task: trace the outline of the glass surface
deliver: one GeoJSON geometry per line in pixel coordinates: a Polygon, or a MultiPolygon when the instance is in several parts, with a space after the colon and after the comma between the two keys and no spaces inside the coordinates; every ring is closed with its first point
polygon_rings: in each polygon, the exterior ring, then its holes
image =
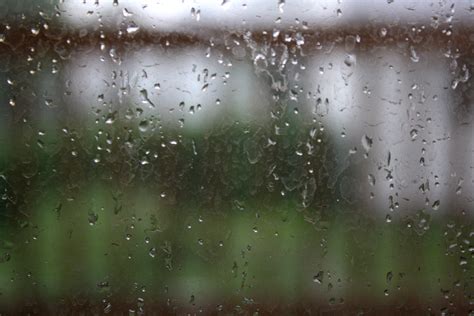
{"type": "Polygon", "coordinates": [[[275,315],[402,314],[474,314],[474,129],[473,125],[474,1],[416,1],[196,0],[192,1],[100,0],[0,0],[0,314],[210,314],[275,315]]]}

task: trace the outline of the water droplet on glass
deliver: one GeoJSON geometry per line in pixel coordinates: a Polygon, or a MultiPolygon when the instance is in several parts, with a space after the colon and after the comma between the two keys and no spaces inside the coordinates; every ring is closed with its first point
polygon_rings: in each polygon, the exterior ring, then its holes
{"type": "Polygon", "coordinates": [[[149,121],[148,120],[144,120],[140,122],[138,127],[141,132],[146,132],[148,129],[149,125],[149,121]]]}
{"type": "Polygon", "coordinates": [[[374,186],[376,182],[375,176],[372,174],[368,174],[368,181],[371,186],[374,186]]]}
{"type": "Polygon", "coordinates": [[[415,63],[419,61],[419,57],[413,46],[410,46],[410,58],[414,63],[415,61],[415,63]]]}
{"type": "Polygon", "coordinates": [[[111,113],[107,115],[105,119],[105,123],[109,125],[113,124],[115,120],[115,113],[111,113]]]}
{"type": "Polygon", "coordinates": [[[137,32],[139,30],[139,26],[133,22],[131,22],[127,27],[127,33],[129,34],[137,32]]]}
{"type": "Polygon", "coordinates": [[[355,66],[356,62],[356,59],[355,55],[351,54],[347,54],[344,60],[344,64],[349,67],[355,66]]]}
{"type": "Polygon", "coordinates": [[[279,0],[278,3],[278,8],[280,13],[283,13],[284,12],[285,0],[279,0]]]}
{"type": "Polygon", "coordinates": [[[99,215],[93,212],[89,212],[88,217],[88,221],[90,226],[91,226],[95,225],[98,220],[99,215]]]}
{"type": "Polygon", "coordinates": [[[125,7],[122,11],[123,16],[125,17],[129,17],[133,15],[133,13],[126,8],[125,7]]]}
{"type": "Polygon", "coordinates": [[[313,282],[317,283],[318,284],[322,284],[324,275],[324,272],[323,271],[319,271],[316,275],[313,276],[313,282]]]}
{"type": "Polygon", "coordinates": [[[230,0],[222,0],[221,5],[223,8],[227,9],[230,5],[230,0]]]}
{"type": "Polygon", "coordinates": [[[106,314],[110,313],[112,309],[112,304],[109,302],[108,301],[105,307],[104,306],[103,312],[106,314]]]}
{"type": "Polygon", "coordinates": [[[152,107],[156,107],[155,106],[151,100],[149,99],[148,95],[148,91],[146,89],[142,89],[141,91],[140,89],[141,101],[144,104],[148,104],[152,107]]]}
{"type": "Polygon", "coordinates": [[[373,142],[372,138],[371,138],[366,135],[364,135],[361,140],[362,145],[365,151],[368,152],[369,152],[372,146],[373,142]]]}

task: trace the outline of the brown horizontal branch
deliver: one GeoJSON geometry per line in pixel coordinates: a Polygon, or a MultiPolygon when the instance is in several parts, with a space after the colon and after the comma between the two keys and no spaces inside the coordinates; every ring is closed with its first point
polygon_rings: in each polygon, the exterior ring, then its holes
{"type": "Polygon", "coordinates": [[[461,24],[448,28],[439,27],[435,29],[430,26],[420,25],[403,25],[383,26],[376,24],[345,26],[338,28],[309,28],[302,26],[283,29],[237,30],[190,28],[189,33],[169,32],[162,32],[158,30],[141,29],[131,34],[127,33],[125,24],[116,28],[88,29],[76,29],[59,24],[48,25],[37,21],[36,22],[13,24],[6,23],[0,24],[0,52],[9,52],[17,54],[29,54],[32,48],[44,46],[59,47],[63,50],[80,50],[89,49],[103,45],[120,49],[131,49],[148,45],[160,45],[164,47],[181,47],[201,45],[210,45],[226,48],[232,47],[236,41],[244,42],[250,40],[255,43],[280,44],[291,46],[300,46],[305,50],[317,49],[319,45],[336,44],[344,44],[346,38],[350,36],[357,38],[357,46],[363,49],[369,49],[376,46],[404,45],[408,44],[427,49],[446,48],[453,48],[458,50],[461,55],[472,55],[474,51],[474,25],[461,24]]]}

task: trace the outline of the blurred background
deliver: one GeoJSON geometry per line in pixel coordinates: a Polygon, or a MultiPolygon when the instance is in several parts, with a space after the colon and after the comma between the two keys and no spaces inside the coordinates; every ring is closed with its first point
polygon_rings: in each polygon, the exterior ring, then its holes
{"type": "Polygon", "coordinates": [[[106,313],[115,314],[337,314],[341,313],[438,314],[470,314],[474,308],[474,202],[474,130],[473,125],[474,1],[345,1],[129,0],[0,0],[0,312],[8,314],[106,313]]]}

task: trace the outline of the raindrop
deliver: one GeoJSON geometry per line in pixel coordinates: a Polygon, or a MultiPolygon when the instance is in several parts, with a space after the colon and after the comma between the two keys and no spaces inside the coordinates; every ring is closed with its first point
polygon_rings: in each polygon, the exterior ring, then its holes
{"type": "Polygon", "coordinates": [[[296,44],[299,46],[303,45],[305,42],[304,36],[300,33],[297,33],[295,37],[296,44]]]}
{"type": "Polygon", "coordinates": [[[317,283],[318,284],[322,284],[324,275],[324,272],[323,271],[319,271],[316,275],[313,276],[313,282],[317,283]]]}
{"type": "Polygon", "coordinates": [[[45,99],[45,105],[51,108],[54,108],[55,106],[52,99],[45,99]]]}
{"type": "Polygon", "coordinates": [[[227,9],[230,5],[230,0],[222,0],[221,5],[222,7],[227,9]]]}
{"type": "Polygon", "coordinates": [[[156,107],[155,106],[151,100],[149,99],[148,95],[148,91],[146,89],[142,89],[141,91],[140,89],[141,100],[142,98],[141,102],[144,104],[148,104],[152,107],[156,107]]]}
{"type": "Polygon", "coordinates": [[[454,79],[451,83],[451,87],[454,91],[456,89],[459,83],[460,82],[456,79],[454,79]]]}
{"type": "Polygon", "coordinates": [[[419,161],[420,166],[425,166],[425,161],[424,157],[421,157],[419,161]]]}
{"type": "Polygon", "coordinates": [[[410,46],[410,58],[414,63],[415,61],[415,63],[419,61],[419,57],[413,46],[410,46]]]}
{"type": "Polygon", "coordinates": [[[139,30],[139,26],[137,25],[133,22],[131,22],[127,27],[127,33],[129,34],[137,32],[139,30]]]}
{"type": "Polygon", "coordinates": [[[109,51],[109,55],[114,62],[120,64],[121,62],[121,61],[116,49],[115,48],[111,48],[109,51]]]}
{"type": "Polygon", "coordinates": [[[103,311],[106,314],[110,313],[112,309],[112,305],[109,301],[104,308],[103,311]]]}
{"type": "Polygon", "coordinates": [[[122,11],[123,16],[125,17],[129,17],[133,15],[133,13],[126,8],[125,7],[122,11]]]}
{"type": "Polygon", "coordinates": [[[368,152],[369,152],[372,146],[373,142],[372,138],[371,138],[366,135],[364,135],[361,140],[362,145],[365,151],[368,152]]]}
{"type": "Polygon", "coordinates": [[[368,181],[371,186],[375,186],[376,180],[374,175],[372,174],[368,174],[368,181]]]}
{"type": "Polygon", "coordinates": [[[424,209],[422,209],[415,214],[414,223],[413,227],[420,237],[422,235],[427,231],[428,231],[430,227],[431,217],[424,209]]]}
{"type": "Polygon", "coordinates": [[[356,59],[355,55],[351,54],[347,54],[344,60],[345,65],[349,67],[351,67],[355,65],[356,63],[356,59]]]}
{"type": "Polygon", "coordinates": [[[90,213],[89,211],[88,217],[88,221],[90,226],[91,226],[95,225],[98,220],[98,214],[95,213],[91,211],[90,213]]]}
{"type": "Polygon", "coordinates": [[[149,121],[148,120],[144,120],[139,123],[139,130],[142,132],[146,132],[148,129],[149,125],[149,121]]]}
{"type": "Polygon", "coordinates": [[[109,113],[105,119],[105,123],[109,125],[113,124],[115,120],[115,113],[110,113],[110,115],[109,113]]]}
{"type": "Polygon", "coordinates": [[[196,21],[200,21],[200,15],[201,11],[198,9],[197,11],[194,7],[192,8],[191,9],[191,17],[193,17],[196,21]]]}
{"type": "Polygon", "coordinates": [[[279,0],[278,3],[278,8],[280,13],[283,13],[284,12],[285,0],[279,0]]]}

